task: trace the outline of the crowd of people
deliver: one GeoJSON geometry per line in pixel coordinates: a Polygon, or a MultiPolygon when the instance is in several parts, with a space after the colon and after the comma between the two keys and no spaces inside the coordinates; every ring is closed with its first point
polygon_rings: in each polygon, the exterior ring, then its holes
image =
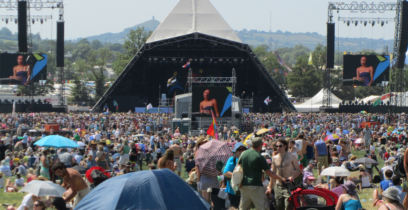
{"type": "MultiPolygon", "coordinates": [[[[75,207],[81,199],[99,183],[84,176],[84,170],[97,166],[105,170],[108,174],[105,179],[134,171],[167,168],[182,177],[206,200],[211,204],[213,209],[291,209],[291,192],[299,187],[305,189],[324,188],[334,193],[339,197],[335,209],[357,210],[363,208],[358,194],[365,188],[373,188],[372,203],[373,208],[384,209],[408,209],[408,199],[404,200],[408,190],[405,183],[406,173],[395,168],[404,168],[404,155],[406,148],[408,117],[404,114],[374,114],[360,113],[356,114],[298,113],[249,113],[243,115],[241,128],[218,125],[218,140],[230,145],[232,155],[219,169],[219,175],[210,174],[195,164],[196,151],[203,145],[210,141],[215,141],[213,137],[207,136],[204,128],[197,137],[180,133],[178,128],[171,128],[171,114],[115,113],[20,113],[18,114],[0,114],[0,188],[6,193],[16,192],[33,180],[50,180],[63,186],[66,190],[62,198],[48,198],[38,197],[32,194],[26,194],[19,207],[8,206],[8,209],[45,209],[52,206],[57,209],[63,209],[75,207]],[[50,134],[59,134],[76,141],[79,147],[75,149],[66,149],[46,148],[34,146],[34,142],[50,134]],[[322,171],[333,166],[342,167],[351,172],[352,176],[318,176],[322,171]],[[356,154],[379,163],[384,161],[384,166],[380,168],[374,163],[359,163],[356,154]],[[242,171],[242,180],[238,187],[233,183],[234,176],[242,171]],[[58,130],[45,130],[46,124],[58,124],[58,130]],[[268,130],[260,134],[255,133],[262,128],[268,130]]],[[[316,206],[320,205],[317,199],[311,195],[306,200],[316,206]]]]}

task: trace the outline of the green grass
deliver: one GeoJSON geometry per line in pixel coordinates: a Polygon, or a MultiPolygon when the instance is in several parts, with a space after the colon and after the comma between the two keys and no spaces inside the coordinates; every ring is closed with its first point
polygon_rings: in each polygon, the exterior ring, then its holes
{"type": "MultiPolygon", "coordinates": [[[[18,207],[20,204],[25,194],[20,192],[14,193],[6,193],[1,190],[0,193],[0,204],[14,204],[18,207]]],[[[363,189],[359,194],[360,199],[363,207],[364,208],[368,210],[373,209],[372,204],[372,194],[374,190],[374,188],[370,188],[372,189],[363,189]]],[[[359,150],[351,152],[359,158],[364,156],[365,152],[366,151],[359,150]]],[[[188,174],[186,172],[184,167],[182,167],[182,171],[181,178],[185,180],[188,178],[188,174]]],[[[383,165],[383,160],[380,158],[378,158],[378,162],[379,162],[378,167],[380,170],[383,165]]],[[[143,170],[147,170],[149,168],[145,165],[142,166],[143,170]]],[[[375,175],[379,174],[378,173],[374,168],[374,175],[375,175]]],[[[0,209],[6,209],[2,206],[0,206],[0,209]]],[[[316,169],[315,175],[317,175],[317,171],[316,169]]]]}

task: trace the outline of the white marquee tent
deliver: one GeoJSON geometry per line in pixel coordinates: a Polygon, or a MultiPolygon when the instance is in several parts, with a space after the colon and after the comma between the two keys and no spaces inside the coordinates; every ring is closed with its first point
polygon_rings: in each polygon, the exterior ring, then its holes
{"type": "MultiPolygon", "coordinates": [[[[294,105],[297,111],[300,112],[318,112],[320,107],[323,106],[323,97],[325,89],[321,89],[316,95],[311,98],[300,104],[296,104],[294,105]]],[[[338,108],[342,100],[332,93],[330,94],[331,106],[334,108],[338,108]]]]}

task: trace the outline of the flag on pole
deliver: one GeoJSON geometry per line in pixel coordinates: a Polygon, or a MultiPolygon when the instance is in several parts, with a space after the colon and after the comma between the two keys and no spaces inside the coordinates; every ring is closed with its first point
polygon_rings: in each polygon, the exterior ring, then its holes
{"type": "Polygon", "coordinates": [[[308,61],[308,65],[313,65],[313,62],[312,53],[311,51],[309,57],[308,61]]]}
{"type": "Polygon", "coordinates": [[[187,69],[185,68],[190,68],[190,60],[188,60],[187,63],[182,66],[182,68],[187,69]]]}
{"type": "Polygon", "coordinates": [[[264,103],[268,106],[271,101],[272,101],[269,96],[264,100],[264,103]]]}
{"type": "Polygon", "coordinates": [[[213,110],[211,110],[212,120],[212,122],[207,130],[207,135],[209,135],[215,138],[216,139],[218,139],[218,137],[216,125],[217,124],[216,122],[216,118],[213,110]]]}

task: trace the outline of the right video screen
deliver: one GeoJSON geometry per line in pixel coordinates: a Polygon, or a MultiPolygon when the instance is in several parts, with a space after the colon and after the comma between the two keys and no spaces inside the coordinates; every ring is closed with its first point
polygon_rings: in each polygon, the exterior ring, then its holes
{"type": "Polygon", "coordinates": [[[350,86],[372,86],[380,83],[389,80],[389,74],[390,60],[388,55],[343,55],[343,85],[350,86]]]}

